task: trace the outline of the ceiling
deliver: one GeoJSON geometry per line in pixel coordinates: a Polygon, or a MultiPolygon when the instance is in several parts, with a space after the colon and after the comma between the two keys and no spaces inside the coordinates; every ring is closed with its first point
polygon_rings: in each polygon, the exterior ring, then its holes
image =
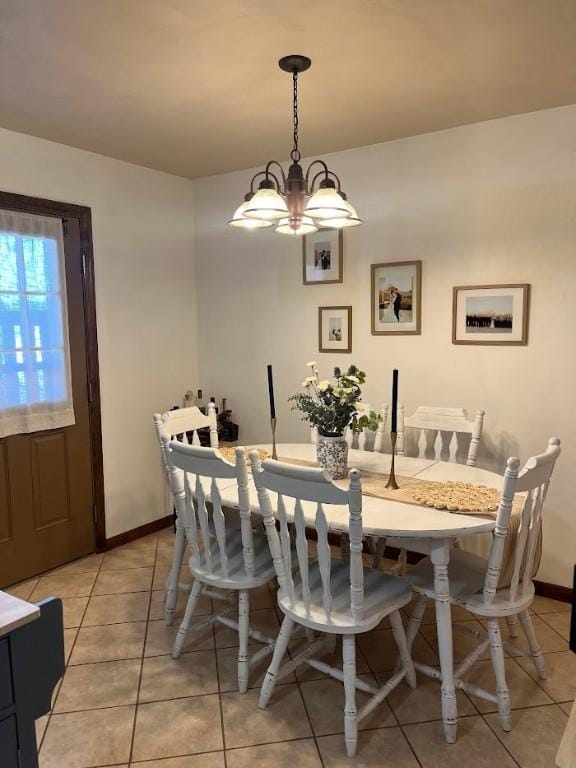
{"type": "Polygon", "coordinates": [[[313,59],[313,68],[302,76],[300,86],[301,150],[308,156],[576,102],[576,0],[305,0],[78,0],[0,0],[0,126],[190,178],[255,166],[270,158],[287,159],[291,140],[291,77],[277,69],[277,58],[288,53],[304,53],[313,59]]]}

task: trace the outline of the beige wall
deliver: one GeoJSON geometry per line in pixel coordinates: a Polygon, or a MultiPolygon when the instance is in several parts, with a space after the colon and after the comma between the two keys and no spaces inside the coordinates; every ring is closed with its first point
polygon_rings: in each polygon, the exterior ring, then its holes
{"type": "Polygon", "coordinates": [[[166,515],[165,489],[151,421],[152,412],[180,401],[184,391],[195,384],[197,368],[192,182],[24,135],[0,130],[0,190],[86,205],[92,208],[100,364],[107,535],[111,536],[166,515]],[[132,458],[127,463],[124,449],[129,441],[132,458]]]}
{"type": "Polygon", "coordinates": [[[401,398],[409,411],[420,404],[487,409],[485,438],[479,463],[501,470],[506,456],[517,453],[522,458],[544,449],[549,435],[561,436],[564,450],[550,494],[545,523],[545,554],[538,578],[568,586],[576,553],[576,519],[572,470],[575,460],[576,411],[574,407],[576,302],[576,108],[570,106],[333,154],[328,158],[367,224],[345,234],[344,284],[333,286],[302,286],[301,242],[267,232],[247,233],[228,228],[225,224],[245,192],[250,176],[247,171],[195,181],[199,332],[201,382],[207,393],[228,397],[245,443],[268,440],[265,364],[272,361],[276,372],[280,440],[307,439],[306,427],[289,410],[285,399],[300,386],[306,361],[314,357],[327,375],[335,364],[355,362],[367,370],[366,400],[374,402],[388,401],[392,367],[400,369],[401,398]],[[452,285],[503,283],[526,282],[533,284],[529,346],[514,348],[452,346],[451,340],[452,285]],[[370,333],[370,263],[413,259],[423,260],[423,329],[420,337],[373,337],[370,333]],[[353,354],[348,356],[317,353],[317,307],[332,304],[353,305],[353,354]]]}

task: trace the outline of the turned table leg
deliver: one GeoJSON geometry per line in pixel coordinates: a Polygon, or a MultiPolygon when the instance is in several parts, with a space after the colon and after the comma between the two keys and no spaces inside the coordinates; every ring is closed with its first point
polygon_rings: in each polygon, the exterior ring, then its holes
{"type": "Polygon", "coordinates": [[[450,542],[445,540],[432,541],[431,550],[431,559],[434,571],[435,606],[440,667],[442,678],[441,682],[442,710],[445,736],[447,743],[455,743],[457,734],[457,706],[454,679],[452,624],[449,597],[448,565],[450,553],[450,542]]]}

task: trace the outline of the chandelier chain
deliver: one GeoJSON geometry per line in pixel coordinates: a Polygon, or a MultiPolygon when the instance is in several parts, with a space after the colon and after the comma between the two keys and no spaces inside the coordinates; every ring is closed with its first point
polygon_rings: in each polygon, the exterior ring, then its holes
{"type": "Polygon", "coordinates": [[[299,141],[298,132],[299,123],[298,112],[298,73],[293,71],[293,148],[291,152],[291,157],[294,163],[299,163],[301,156],[298,146],[298,139],[299,141]]]}

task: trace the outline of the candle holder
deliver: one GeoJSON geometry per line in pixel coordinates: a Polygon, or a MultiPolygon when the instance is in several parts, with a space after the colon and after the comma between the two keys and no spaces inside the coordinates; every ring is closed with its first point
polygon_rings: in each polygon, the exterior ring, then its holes
{"type": "Polygon", "coordinates": [[[277,461],[276,442],[276,429],[277,419],[274,417],[270,419],[272,435],[272,459],[277,461]]]}
{"type": "Polygon", "coordinates": [[[395,456],[397,437],[397,433],[396,431],[390,433],[392,450],[391,465],[390,472],[388,481],[385,487],[391,489],[395,490],[399,488],[396,480],[395,473],[395,456]]]}

